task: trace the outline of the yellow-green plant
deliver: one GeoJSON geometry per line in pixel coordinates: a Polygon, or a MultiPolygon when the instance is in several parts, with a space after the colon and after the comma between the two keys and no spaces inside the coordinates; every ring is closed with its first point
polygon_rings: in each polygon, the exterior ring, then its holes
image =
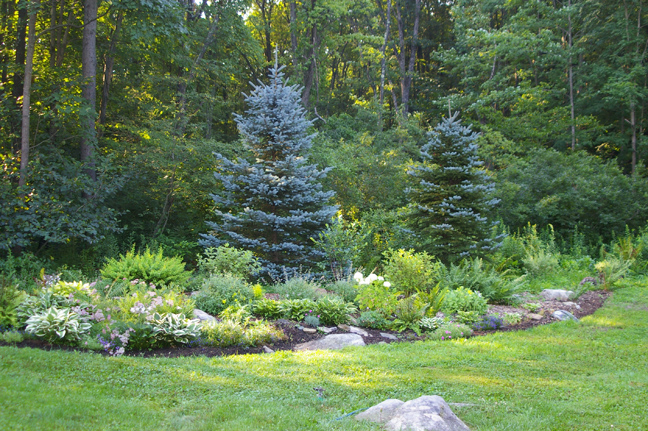
{"type": "Polygon", "coordinates": [[[385,317],[390,317],[393,313],[398,303],[398,296],[403,293],[392,288],[390,283],[386,281],[372,278],[371,274],[358,285],[358,295],[356,299],[359,305],[360,310],[364,311],[367,310],[376,311],[385,317]]]}
{"type": "Polygon", "coordinates": [[[402,250],[404,249],[395,250],[389,249],[383,254],[387,260],[384,271],[385,276],[394,286],[407,295],[412,294],[419,290],[426,290],[430,287],[435,285],[439,269],[442,264],[439,262],[435,262],[433,256],[428,255],[426,252],[416,253],[412,250],[402,250]]]}
{"type": "Polygon", "coordinates": [[[185,266],[180,257],[165,257],[161,248],[157,253],[153,253],[147,247],[143,254],[136,253],[134,247],[124,255],[120,255],[120,259],[109,259],[101,271],[101,275],[105,278],[113,280],[119,279],[145,281],[151,283],[155,286],[169,286],[174,284],[179,285],[185,283],[192,274],[185,270],[185,266]]]}
{"type": "Polygon", "coordinates": [[[599,278],[604,289],[606,290],[614,286],[614,284],[624,277],[626,276],[633,261],[629,260],[629,261],[612,256],[608,256],[605,260],[597,263],[595,267],[599,274],[599,278]]]}

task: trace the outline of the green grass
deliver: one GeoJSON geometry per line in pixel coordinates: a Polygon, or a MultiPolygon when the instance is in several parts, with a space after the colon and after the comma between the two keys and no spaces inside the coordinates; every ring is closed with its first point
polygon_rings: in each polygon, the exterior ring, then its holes
{"type": "Polygon", "coordinates": [[[645,408],[648,391],[648,288],[634,286],[618,290],[603,309],[577,323],[565,321],[518,333],[502,333],[460,341],[380,345],[334,351],[237,356],[209,359],[202,357],[177,359],[107,358],[91,354],[0,347],[0,423],[4,430],[72,430],[76,429],[157,430],[367,430],[380,428],[351,419],[333,420],[348,412],[373,405],[387,398],[411,399],[423,395],[439,395],[452,403],[468,403],[474,405],[452,408],[473,430],[648,430],[645,408]],[[325,400],[316,398],[315,385],[325,388],[325,400]]]}

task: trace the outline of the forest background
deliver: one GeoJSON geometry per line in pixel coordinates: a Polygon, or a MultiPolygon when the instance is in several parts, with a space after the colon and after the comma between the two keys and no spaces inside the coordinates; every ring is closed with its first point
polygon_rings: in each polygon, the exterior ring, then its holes
{"type": "Polygon", "coordinates": [[[245,112],[244,96],[278,58],[291,82],[303,86],[302,101],[314,122],[316,135],[309,160],[323,167],[333,167],[324,184],[334,195],[348,236],[358,232],[365,239],[356,261],[370,269],[384,250],[416,246],[401,225],[400,213],[407,204],[408,170],[421,159],[420,148],[427,142],[426,133],[451,111],[461,111],[463,121],[479,133],[480,154],[496,183],[496,197],[502,200],[491,217],[502,222],[497,229],[515,232],[531,223],[554,231],[560,246],[591,253],[627,229],[643,229],[648,217],[648,184],[644,162],[648,154],[646,138],[648,10],[641,0],[395,0],[225,1],[200,3],[189,0],[68,1],[1,0],[0,13],[0,254],[30,256],[89,272],[133,246],[161,247],[191,263],[199,251],[198,238],[214,215],[210,193],[216,192],[214,151],[230,158],[246,155],[232,115],[245,112]]]}

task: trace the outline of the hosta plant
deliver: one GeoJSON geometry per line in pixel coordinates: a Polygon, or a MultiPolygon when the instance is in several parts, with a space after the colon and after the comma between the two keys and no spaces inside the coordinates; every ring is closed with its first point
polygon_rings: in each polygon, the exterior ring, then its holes
{"type": "Polygon", "coordinates": [[[78,305],[74,299],[55,294],[50,291],[45,291],[36,296],[29,296],[25,297],[16,310],[19,326],[23,324],[31,317],[40,314],[53,307],[59,309],[69,308],[78,305]]]}
{"type": "Polygon", "coordinates": [[[308,313],[312,313],[315,308],[315,302],[309,299],[294,299],[292,300],[285,300],[280,302],[279,307],[282,314],[284,318],[295,321],[299,322],[303,321],[303,320],[308,313]]]}
{"type": "Polygon", "coordinates": [[[201,327],[199,321],[195,319],[187,319],[184,314],[176,314],[170,313],[163,315],[156,313],[151,321],[153,329],[152,333],[155,340],[167,344],[185,344],[196,338],[200,335],[201,327]]]}
{"type": "Polygon", "coordinates": [[[26,323],[27,325],[26,332],[53,343],[60,342],[76,342],[91,329],[91,324],[81,321],[80,316],[69,309],[64,308],[60,309],[52,307],[42,313],[31,316],[26,323]]]}
{"type": "Polygon", "coordinates": [[[318,315],[321,322],[326,325],[335,325],[348,322],[350,314],[354,313],[358,310],[353,304],[347,303],[342,298],[332,297],[334,298],[325,297],[315,303],[315,313],[318,315]]]}
{"type": "Polygon", "coordinates": [[[437,317],[423,317],[419,322],[419,326],[425,331],[434,331],[438,329],[442,325],[448,323],[445,318],[437,317]]]}
{"type": "Polygon", "coordinates": [[[254,302],[252,305],[254,315],[267,319],[275,319],[281,317],[282,313],[280,309],[280,302],[270,299],[265,298],[254,302]]]}

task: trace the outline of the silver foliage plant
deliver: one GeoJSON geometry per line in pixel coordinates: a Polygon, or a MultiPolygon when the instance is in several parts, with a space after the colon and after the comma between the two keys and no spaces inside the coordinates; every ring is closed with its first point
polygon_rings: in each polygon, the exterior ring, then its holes
{"type": "Polygon", "coordinates": [[[91,324],[82,321],[80,315],[72,311],[68,308],[61,308],[51,307],[43,312],[31,316],[27,321],[26,332],[51,342],[74,342],[80,340],[82,336],[90,331],[91,324]]]}

